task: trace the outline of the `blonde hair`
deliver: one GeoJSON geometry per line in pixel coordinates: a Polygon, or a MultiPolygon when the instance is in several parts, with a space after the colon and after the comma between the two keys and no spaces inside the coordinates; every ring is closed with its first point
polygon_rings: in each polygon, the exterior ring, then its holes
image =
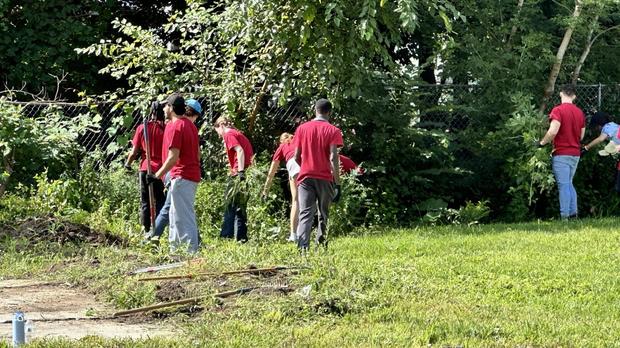
{"type": "Polygon", "coordinates": [[[293,135],[285,132],[281,134],[279,140],[280,144],[289,143],[293,137],[293,135]]]}
{"type": "Polygon", "coordinates": [[[228,127],[232,126],[232,123],[230,119],[224,116],[221,116],[217,118],[214,125],[215,127],[219,127],[221,125],[228,127]]]}

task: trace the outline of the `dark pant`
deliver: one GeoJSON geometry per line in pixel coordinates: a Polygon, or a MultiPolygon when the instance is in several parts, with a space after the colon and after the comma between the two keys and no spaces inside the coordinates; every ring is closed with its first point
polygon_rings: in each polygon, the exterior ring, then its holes
{"type": "MultiPolygon", "coordinates": [[[[141,191],[141,222],[145,229],[145,231],[150,231],[151,226],[150,215],[149,191],[146,182],[146,171],[139,171],[139,179],[141,191]]],[[[156,210],[155,215],[156,217],[165,202],[164,187],[162,180],[157,180],[152,184],[156,210]]]]}
{"type": "Polygon", "coordinates": [[[298,186],[299,222],[297,230],[298,247],[306,250],[309,246],[310,235],[317,208],[319,213],[318,228],[316,239],[317,243],[321,243],[325,241],[327,236],[327,231],[326,231],[329,213],[329,208],[335,194],[333,185],[330,181],[312,178],[305,178],[298,186]]]}
{"type": "Polygon", "coordinates": [[[225,199],[229,201],[226,206],[223,223],[220,236],[224,238],[236,238],[237,241],[247,241],[247,202],[244,192],[232,192],[235,188],[235,184],[236,178],[231,178],[227,184],[225,195],[225,199]]]}

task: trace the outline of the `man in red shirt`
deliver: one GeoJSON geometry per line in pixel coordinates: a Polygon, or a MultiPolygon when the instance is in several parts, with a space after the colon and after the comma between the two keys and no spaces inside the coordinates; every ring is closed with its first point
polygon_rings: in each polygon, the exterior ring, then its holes
{"type": "Polygon", "coordinates": [[[364,174],[364,170],[362,167],[358,167],[358,165],[352,160],[348,157],[341,154],[339,155],[340,167],[340,171],[341,175],[344,174],[348,174],[354,171],[355,171],[355,174],[360,175],[364,174]]]}
{"type": "MultiPolygon", "coordinates": [[[[144,136],[144,125],[140,124],[136,130],[132,142],[133,147],[126,160],[125,167],[129,170],[133,161],[140,155],[141,159],[140,163],[139,178],[141,194],[141,220],[145,233],[149,233],[151,226],[149,196],[149,191],[146,179],[147,172],[146,147],[144,136]]],[[[152,103],[150,113],[150,119],[147,124],[147,131],[151,161],[150,162],[152,172],[156,172],[161,167],[162,163],[161,151],[164,131],[164,114],[157,101],[152,103]]],[[[153,181],[153,192],[156,210],[155,217],[159,213],[165,201],[164,188],[164,183],[160,180],[153,181]]]]}
{"type": "Polygon", "coordinates": [[[318,208],[320,216],[316,244],[326,244],[326,230],[330,203],[339,201],[340,195],[340,184],[338,147],[343,146],[342,131],[329,123],[332,107],[331,103],[326,99],[319,99],[315,104],[315,118],[299,126],[294,136],[295,158],[301,167],[297,177],[298,189],[299,219],[297,232],[298,246],[302,252],[308,249],[311,230],[314,216],[318,208]]]}
{"type": "Polygon", "coordinates": [[[584,136],[585,132],[585,121],[584,112],[572,103],[576,97],[574,87],[570,85],[566,85],[560,90],[561,104],[553,108],[549,116],[550,124],[548,131],[538,144],[539,148],[553,141],[552,165],[555,178],[558,185],[560,208],[560,215],[562,219],[576,218],[578,213],[577,194],[573,184],[573,179],[579,162],[581,151],[581,147],[580,143],[584,136]]]}
{"type": "Polygon", "coordinates": [[[247,207],[246,192],[232,192],[240,185],[235,185],[235,181],[245,181],[245,170],[250,166],[253,155],[252,145],[246,136],[241,132],[233,127],[232,123],[227,117],[219,117],[216,121],[214,127],[216,131],[223,139],[230,166],[230,174],[225,195],[228,201],[225,211],[223,223],[220,236],[224,238],[232,238],[236,236],[236,240],[243,243],[247,241],[247,207]]]}
{"type": "Polygon", "coordinates": [[[180,245],[186,245],[190,253],[198,252],[200,238],[199,238],[194,205],[197,187],[200,180],[199,143],[198,131],[193,122],[184,115],[186,110],[184,98],[176,93],[169,96],[165,103],[164,111],[171,120],[166,127],[163,138],[162,155],[164,162],[162,166],[149,180],[156,180],[163,177],[169,173],[170,179],[170,186],[169,193],[170,197],[169,226],[169,239],[171,251],[174,252],[180,245]]]}

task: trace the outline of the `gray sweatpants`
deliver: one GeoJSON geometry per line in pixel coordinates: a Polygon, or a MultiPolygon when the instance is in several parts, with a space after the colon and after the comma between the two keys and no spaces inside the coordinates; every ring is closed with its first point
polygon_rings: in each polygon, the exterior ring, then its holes
{"type": "Polygon", "coordinates": [[[170,198],[170,206],[169,217],[170,221],[169,230],[169,239],[171,251],[175,251],[177,247],[183,246],[187,246],[190,253],[197,252],[199,245],[199,238],[194,204],[198,183],[181,178],[176,178],[171,181],[169,192],[170,198]]]}
{"type": "Polygon", "coordinates": [[[327,237],[326,229],[329,212],[329,207],[335,194],[333,186],[330,181],[312,178],[305,178],[298,186],[299,221],[297,231],[298,247],[306,250],[309,246],[310,235],[314,218],[318,206],[319,216],[319,224],[316,239],[317,243],[323,240],[327,237]]]}

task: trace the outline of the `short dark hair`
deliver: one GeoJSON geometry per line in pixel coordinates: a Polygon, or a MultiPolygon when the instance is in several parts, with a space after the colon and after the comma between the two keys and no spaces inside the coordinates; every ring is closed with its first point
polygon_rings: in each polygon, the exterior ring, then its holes
{"type": "Polygon", "coordinates": [[[198,117],[201,115],[198,112],[191,107],[190,106],[186,106],[185,111],[185,116],[189,117],[193,117],[194,116],[198,117]]]}
{"type": "Polygon", "coordinates": [[[591,127],[598,126],[602,127],[606,124],[610,122],[610,117],[608,113],[604,112],[598,111],[592,117],[590,121],[590,125],[591,127]]]}
{"type": "Polygon", "coordinates": [[[151,116],[155,118],[158,121],[162,121],[166,118],[165,117],[163,109],[164,107],[159,101],[155,101],[151,103],[151,107],[150,112],[151,116]]]}
{"type": "Polygon", "coordinates": [[[571,84],[566,84],[561,87],[561,92],[567,96],[572,97],[576,95],[576,92],[575,85],[571,84]]]}
{"type": "Polygon", "coordinates": [[[330,113],[332,110],[332,105],[330,101],[326,99],[322,98],[318,100],[317,100],[315,104],[315,111],[322,115],[326,115],[330,113]]]}
{"type": "Polygon", "coordinates": [[[175,114],[181,116],[185,114],[185,101],[181,94],[177,93],[173,93],[167,98],[166,103],[168,103],[172,108],[175,114]]]}

